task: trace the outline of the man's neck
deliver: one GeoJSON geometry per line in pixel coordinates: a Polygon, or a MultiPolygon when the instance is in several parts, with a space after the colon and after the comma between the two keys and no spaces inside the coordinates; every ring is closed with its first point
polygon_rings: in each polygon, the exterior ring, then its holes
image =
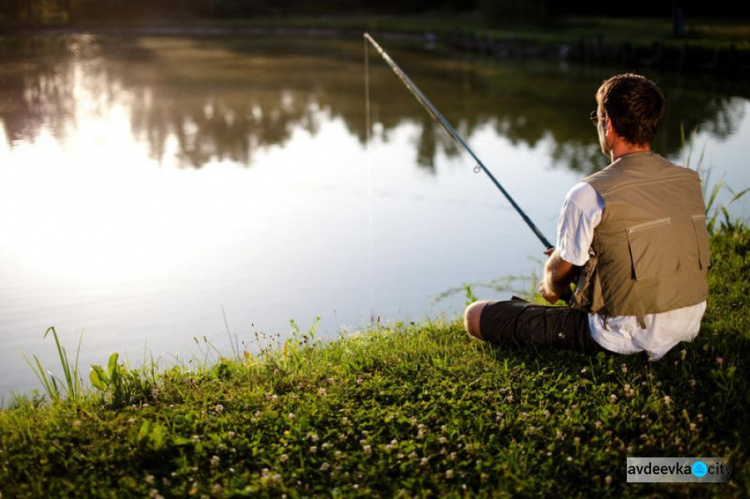
{"type": "Polygon", "coordinates": [[[620,158],[629,154],[640,152],[650,152],[650,144],[640,145],[636,145],[627,143],[620,141],[616,141],[611,151],[611,158],[612,162],[613,162],[620,158]]]}

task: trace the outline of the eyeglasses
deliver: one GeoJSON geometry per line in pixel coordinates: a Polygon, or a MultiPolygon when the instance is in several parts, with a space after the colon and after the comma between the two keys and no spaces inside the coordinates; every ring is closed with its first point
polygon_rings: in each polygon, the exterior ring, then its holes
{"type": "Polygon", "coordinates": [[[590,114],[589,118],[592,122],[595,127],[598,127],[599,123],[599,117],[598,112],[599,111],[595,110],[590,113],[590,114]]]}

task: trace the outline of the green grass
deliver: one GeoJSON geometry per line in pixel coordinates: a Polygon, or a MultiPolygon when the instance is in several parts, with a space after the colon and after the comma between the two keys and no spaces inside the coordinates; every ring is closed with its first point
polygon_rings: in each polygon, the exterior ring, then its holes
{"type": "Polygon", "coordinates": [[[750,288],[750,230],[742,224],[718,227],[712,238],[711,294],[701,333],[695,341],[678,346],[660,361],[651,364],[644,356],[585,355],[567,352],[496,348],[468,339],[459,320],[393,324],[323,344],[302,330],[285,343],[269,341],[257,356],[217,360],[192,373],[182,368],[129,370],[113,356],[106,368],[94,369],[97,386],[51,402],[39,394],[16,398],[8,409],[0,411],[0,492],[3,497],[99,496],[103,497],[270,496],[428,496],[520,495],[603,496],[684,495],[739,497],[750,494],[747,417],[750,406],[750,384],[744,366],[750,350],[747,305],[750,288]],[[734,468],[730,484],[626,484],[625,468],[627,456],[726,457],[734,468]]]}

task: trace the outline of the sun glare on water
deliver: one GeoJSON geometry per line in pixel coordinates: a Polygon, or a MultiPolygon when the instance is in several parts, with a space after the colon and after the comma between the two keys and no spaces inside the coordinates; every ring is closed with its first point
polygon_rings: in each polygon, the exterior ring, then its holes
{"type": "Polygon", "coordinates": [[[174,137],[166,139],[166,151],[160,163],[148,156],[148,144],[133,134],[127,91],[109,88],[110,102],[102,102],[103,87],[82,77],[75,80],[73,113],[62,132],[43,127],[35,137],[9,145],[6,139],[0,152],[0,225],[4,229],[0,246],[5,266],[35,275],[38,280],[61,280],[67,283],[112,282],[169,273],[185,264],[189,255],[199,253],[206,242],[222,235],[205,232],[212,230],[220,232],[227,227],[221,221],[227,219],[227,190],[237,183],[222,177],[232,176],[232,169],[220,169],[209,176],[178,168],[175,160],[177,149],[174,137]]]}

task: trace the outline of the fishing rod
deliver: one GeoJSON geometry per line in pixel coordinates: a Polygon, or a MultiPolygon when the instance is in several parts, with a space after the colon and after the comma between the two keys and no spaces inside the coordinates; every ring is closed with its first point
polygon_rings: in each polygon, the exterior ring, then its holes
{"type": "Polygon", "coordinates": [[[362,37],[373,46],[401,80],[407,88],[425,108],[434,120],[439,122],[452,138],[466,150],[476,162],[478,167],[485,173],[505,197],[547,249],[552,248],[553,246],[503,187],[499,182],[472,150],[454,128],[440,112],[409,77],[393,60],[368,33],[364,33],[362,37]]]}

